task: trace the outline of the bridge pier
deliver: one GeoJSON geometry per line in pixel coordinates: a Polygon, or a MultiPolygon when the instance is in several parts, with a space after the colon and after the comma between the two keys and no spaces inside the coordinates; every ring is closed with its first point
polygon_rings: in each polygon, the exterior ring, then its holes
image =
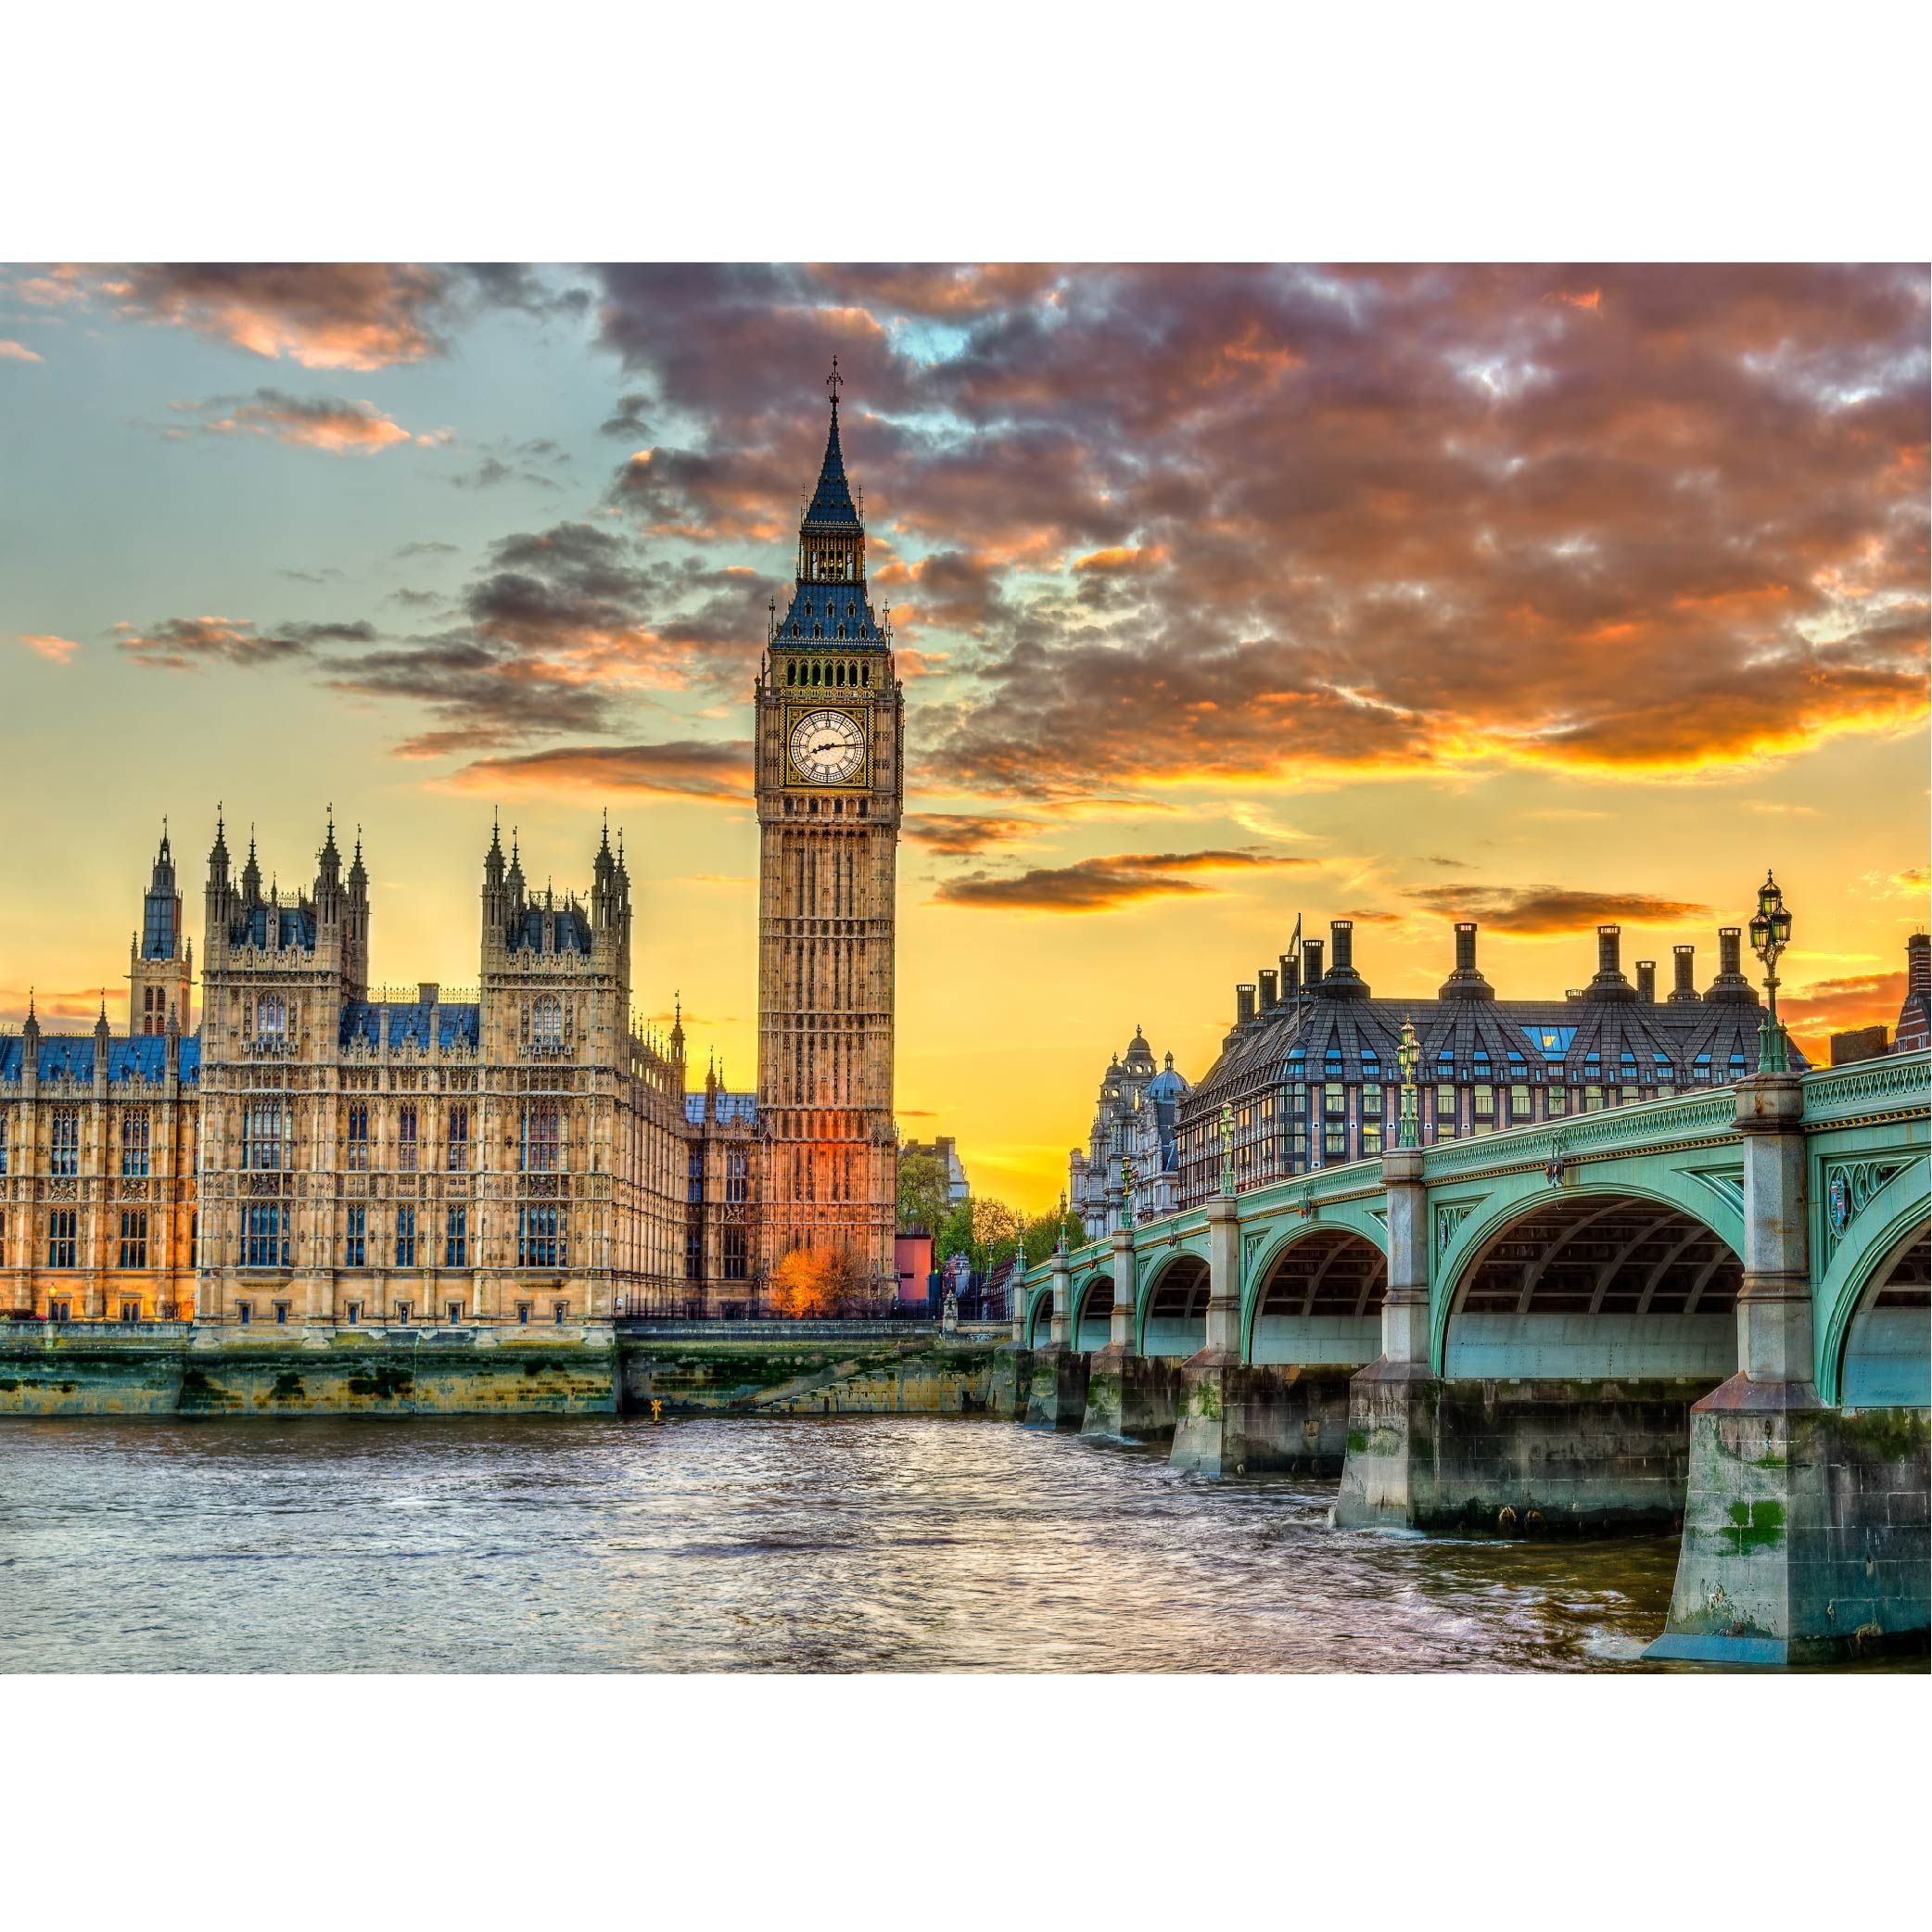
{"type": "Polygon", "coordinates": [[[1031,1394],[1033,1354],[1017,1342],[1001,1348],[995,1354],[989,1399],[989,1414],[996,1418],[1016,1421],[1024,1421],[1031,1394]]]}
{"type": "Polygon", "coordinates": [[[1132,1232],[1121,1229],[1112,1236],[1113,1299],[1107,1346],[1089,1357],[1085,1412],[1080,1427],[1082,1435],[1136,1443],[1164,1441],[1172,1436],[1176,1420],[1176,1373],[1171,1361],[1138,1354],[1134,1345],[1138,1297],[1136,1256],[1132,1232]]]}
{"type": "Polygon", "coordinates": [[[1795,1074],[1760,1074],[1737,1086],[1738,1126],[1745,1138],[1745,1277],[1737,1306],[1739,1371],[1691,1410],[1689,1478],[1677,1578],[1666,1630],[1646,1654],[1655,1658],[1753,1664],[1799,1663],[1905,1643],[1923,1646],[1927,1627],[1928,1413],[1922,1409],[1828,1410],[1816,1391],[1802,1080],[1795,1074]]]}
{"type": "Polygon", "coordinates": [[[1088,1355],[1071,1347],[1070,1270],[1067,1255],[1056,1252],[1051,1261],[1052,1302],[1049,1345],[1033,1351],[1024,1420],[1028,1426],[1061,1430],[1078,1430],[1086,1409],[1088,1355]]]}
{"type": "Polygon", "coordinates": [[[1382,1354],[1351,1379],[1345,1457],[1334,1516],[1338,1527],[1419,1528],[1418,1501],[1426,1513],[1434,1458],[1442,1383],[1432,1375],[1430,1359],[1430,1290],[1427,1193],[1420,1149],[1399,1149],[1384,1152],[1383,1176],[1387,1206],[1388,1279],[1382,1313],[1382,1354]]]}

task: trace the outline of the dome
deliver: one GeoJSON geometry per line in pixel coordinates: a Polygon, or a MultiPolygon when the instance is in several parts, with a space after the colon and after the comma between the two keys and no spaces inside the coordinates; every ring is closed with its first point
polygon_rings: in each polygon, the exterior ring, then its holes
{"type": "Polygon", "coordinates": [[[1127,1064],[1138,1067],[1143,1064],[1150,1070],[1153,1063],[1153,1055],[1140,1027],[1137,1024],[1135,1036],[1127,1050],[1125,1058],[1127,1064]]]}

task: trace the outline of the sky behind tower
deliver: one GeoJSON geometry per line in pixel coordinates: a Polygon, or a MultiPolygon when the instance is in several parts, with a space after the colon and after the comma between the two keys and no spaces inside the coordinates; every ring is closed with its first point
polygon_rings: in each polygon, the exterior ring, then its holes
{"type": "Polygon", "coordinates": [[[1451,921],[1480,919],[1485,972],[1506,996],[1551,996],[1589,977],[1598,922],[1621,922],[1626,961],[1696,940],[1702,981],[1769,863],[1798,916],[1787,979],[1800,1038],[1895,1014],[1926,892],[1927,278],[1924,268],[134,267],[0,271],[0,709],[8,718],[0,1013],[87,1018],[118,980],[161,815],[170,815],[193,934],[217,800],[285,886],[311,879],[326,807],[365,833],[376,980],[474,982],[481,857],[499,805],[537,884],[584,885],[604,806],[624,828],[637,896],[636,1009],[666,1023],[678,990],[696,1048],[750,1085],[756,1034],[748,690],[824,436],[824,372],[838,354],[847,466],[864,494],[873,600],[890,605],[908,695],[908,833],[901,858],[898,1080],[902,1132],[955,1132],[978,1186],[1037,1208],[1057,1190],[1107,1061],[1140,1024],[1191,1078],[1207,1068],[1243,981],[1284,946],[1295,919],[1354,918],[1357,963],[1378,993],[1428,997],[1449,968],[1451,921]]]}

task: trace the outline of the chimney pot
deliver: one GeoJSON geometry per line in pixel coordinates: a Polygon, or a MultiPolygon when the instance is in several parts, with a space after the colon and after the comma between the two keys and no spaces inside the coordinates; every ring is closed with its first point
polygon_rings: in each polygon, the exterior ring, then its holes
{"type": "Polygon", "coordinates": [[[1720,972],[1725,976],[1738,975],[1741,969],[1741,929],[1734,926],[1719,929],[1720,955],[1720,972]]]}
{"type": "Polygon", "coordinates": [[[1317,939],[1303,941],[1304,990],[1313,992],[1319,988],[1323,976],[1323,961],[1324,943],[1317,939]]]}
{"type": "Polygon", "coordinates": [[[1643,1003],[1654,1003],[1656,997],[1656,960],[1645,960],[1636,961],[1638,998],[1643,1003]]]}
{"type": "Polygon", "coordinates": [[[1688,1000],[1697,998],[1694,981],[1695,945],[1680,944],[1673,947],[1674,984],[1671,998],[1675,1000],[1688,1000]]]}
{"type": "Polygon", "coordinates": [[[1284,1003],[1293,999],[1300,990],[1300,964],[1292,953],[1285,953],[1279,956],[1280,982],[1280,997],[1284,1003]]]}
{"type": "Polygon", "coordinates": [[[1260,969],[1258,974],[1260,998],[1259,1008],[1261,1012],[1265,1013],[1273,1010],[1278,1003],[1277,970],[1273,969],[1260,969]]]}
{"type": "Polygon", "coordinates": [[[1621,927],[1614,923],[1597,927],[1598,946],[1598,971],[1600,974],[1615,974],[1620,972],[1621,927]]]}
{"type": "Polygon", "coordinates": [[[1478,923],[1471,922],[1459,922],[1455,925],[1455,970],[1459,972],[1475,971],[1478,923]]]}
{"type": "Polygon", "coordinates": [[[1237,989],[1238,1011],[1238,1023],[1245,1023],[1254,1018],[1256,988],[1252,985],[1238,985],[1237,989]]]}
{"type": "Polygon", "coordinates": [[[1330,925],[1332,947],[1332,971],[1353,970],[1352,949],[1353,922],[1348,920],[1332,920],[1330,925]]]}

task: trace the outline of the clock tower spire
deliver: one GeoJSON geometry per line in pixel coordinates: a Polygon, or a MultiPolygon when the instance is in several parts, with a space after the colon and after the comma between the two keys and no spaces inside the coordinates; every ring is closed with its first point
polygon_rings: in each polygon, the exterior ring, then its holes
{"type": "Polygon", "coordinates": [[[800,526],[795,588],[773,608],[766,655],[755,689],[756,790],[760,831],[758,1132],[761,1145],[761,1263],[768,1295],[822,1300],[883,1298],[896,1291],[896,1135],[893,1111],[896,849],[902,807],[903,694],[894,669],[889,633],[872,610],[866,583],[863,527],[845,472],[838,416],[843,376],[833,360],[826,450],[800,526]]]}

